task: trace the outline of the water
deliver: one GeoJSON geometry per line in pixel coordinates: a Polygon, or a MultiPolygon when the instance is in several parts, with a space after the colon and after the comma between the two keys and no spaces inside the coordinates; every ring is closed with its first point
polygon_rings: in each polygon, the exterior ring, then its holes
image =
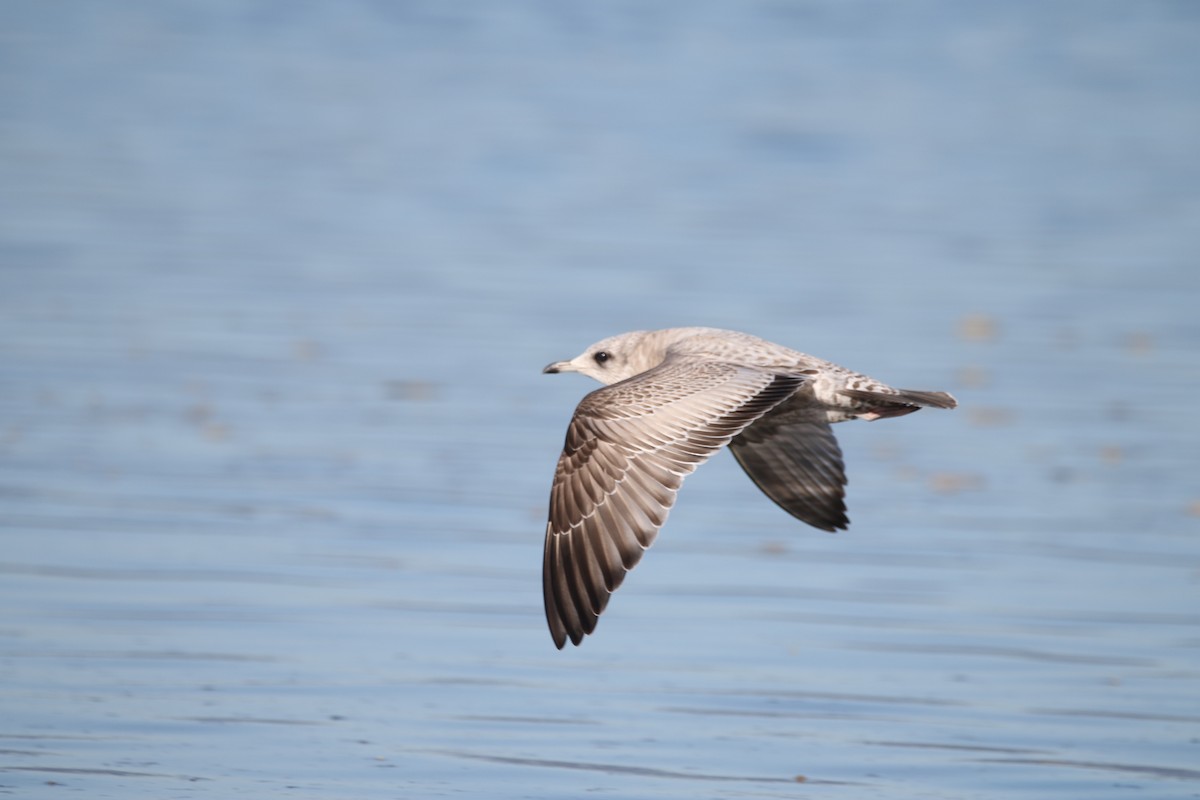
{"type": "Polygon", "coordinates": [[[1200,206],[1198,17],[1187,3],[1021,3],[979,7],[948,3],[437,4],[155,3],[7,5],[0,42],[0,790],[17,797],[598,797],[1179,798],[1200,796],[1197,423],[1188,405],[1200,386],[1196,209],[1200,206]],[[960,410],[837,426],[850,474],[851,530],[833,537],[801,526],[764,500],[725,453],[691,477],[664,533],[582,648],[555,652],[540,616],[540,551],[548,484],[573,404],[594,386],[578,376],[542,376],[539,368],[615,331],[703,323],[751,331],[901,385],[955,391],[960,410]]]}

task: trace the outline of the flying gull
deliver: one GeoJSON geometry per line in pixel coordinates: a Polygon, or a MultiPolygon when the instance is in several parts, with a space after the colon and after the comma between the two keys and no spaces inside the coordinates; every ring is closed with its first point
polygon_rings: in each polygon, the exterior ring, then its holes
{"type": "Polygon", "coordinates": [[[828,532],[847,528],[843,456],[829,425],[852,419],[873,420],[904,415],[926,407],[953,409],[958,403],[949,393],[896,389],[840,366],[745,333],[702,327],[627,332],[598,342],[573,359],[546,365],[544,373],[579,372],[607,385],[583,397],[570,421],[551,490],[544,554],[543,583],[546,618],[556,647],[563,648],[568,638],[577,646],[593,630],[609,599],[655,539],[685,477],[726,444],[753,482],[776,504],[805,523],[828,532]]]}

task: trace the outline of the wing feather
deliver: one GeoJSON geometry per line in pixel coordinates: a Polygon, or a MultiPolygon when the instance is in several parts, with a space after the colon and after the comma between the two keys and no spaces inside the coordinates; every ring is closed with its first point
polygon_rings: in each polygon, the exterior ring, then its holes
{"type": "Polygon", "coordinates": [[[610,597],[655,538],[666,518],[685,476],[750,425],[794,394],[805,378],[717,362],[666,362],[654,369],[589,394],[581,401],[570,423],[551,489],[543,568],[544,601],[548,624],[556,646],[562,648],[568,639],[577,644],[593,630],[610,597]]]}
{"type": "Polygon", "coordinates": [[[767,416],[732,440],[730,450],[754,483],[773,501],[790,514],[819,529],[833,531],[846,528],[849,523],[844,499],[846,480],[841,450],[823,413],[816,408],[799,407],[782,409],[767,416]]]}

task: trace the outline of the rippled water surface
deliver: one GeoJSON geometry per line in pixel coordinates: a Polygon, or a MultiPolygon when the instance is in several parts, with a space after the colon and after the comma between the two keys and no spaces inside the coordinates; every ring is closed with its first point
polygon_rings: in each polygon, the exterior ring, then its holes
{"type": "Polygon", "coordinates": [[[1190,798],[1200,796],[1200,425],[1192,408],[1200,383],[1200,95],[1199,16],[1189,3],[337,3],[7,3],[0,43],[0,792],[19,797],[557,798],[582,797],[1190,798]],[[904,386],[954,391],[960,409],[837,427],[849,468],[851,529],[834,537],[803,526],[766,501],[725,453],[691,477],[663,535],[582,647],[556,652],[542,621],[539,560],[549,482],[572,408],[593,383],[539,369],[610,333],[691,323],[747,330],[904,386]]]}

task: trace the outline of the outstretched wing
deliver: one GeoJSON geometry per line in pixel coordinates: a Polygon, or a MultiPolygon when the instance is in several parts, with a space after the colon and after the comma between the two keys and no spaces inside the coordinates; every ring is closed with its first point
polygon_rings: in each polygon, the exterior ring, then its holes
{"type": "Polygon", "coordinates": [[[665,520],[684,478],[736,435],[793,394],[805,379],[722,363],[669,360],[655,368],[587,395],[580,403],[570,423],[552,487],[544,553],[543,582],[546,619],[556,646],[562,648],[568,638],[577,645],[592,632],[610,597],[655,538],[665,520]]]}
{"type": "Polygon", "coordinates": [[[786,408],[767,415],[732,440],[730,450],[748,475],[767,496],[786,511],[807,524],[828,531],[845,529],[849,522],[844,501],[846,480],[840,448],[822,410],[786,408]]]}

